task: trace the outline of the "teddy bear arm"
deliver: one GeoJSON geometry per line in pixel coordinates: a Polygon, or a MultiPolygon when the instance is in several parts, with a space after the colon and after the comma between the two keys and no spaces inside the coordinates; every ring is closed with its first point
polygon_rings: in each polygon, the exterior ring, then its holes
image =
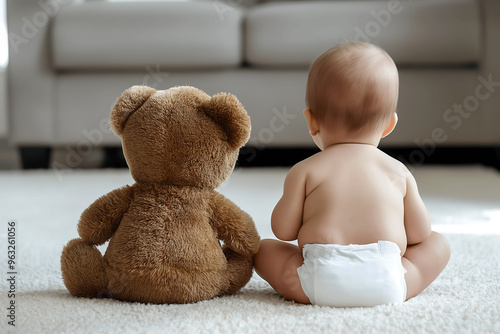
{"type": "Polygon", "coordinates": [[[212,216],[211,220],[213,227],[217,232],[219,238],[224,241],[225,245],[232,249],[238,253],[252,256],[256,254],[259,248],[260,238],[253,221],[249,214],[242,210],[234,203],[219,193],[215,193],[211,201],[212,216]]]}
{"type": "Polygon", "coordinates": [[[124,214],[127,212],[133,195],[133,187],[129,186],[125,186],[114,190],[107,194],[99,198],[84,211],[81,216],[78,225],[78,232],[81,238],[85,241],[95,245],[100,245],[109,240],[118,227],[124,214]]]}

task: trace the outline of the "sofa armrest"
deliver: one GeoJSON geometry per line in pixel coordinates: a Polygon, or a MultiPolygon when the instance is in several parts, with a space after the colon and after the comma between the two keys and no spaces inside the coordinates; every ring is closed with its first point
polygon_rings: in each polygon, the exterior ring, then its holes
{"type": "Polygon", "coordinates": [[[484,34],[484,45],[483,49],[484,53],[484,57],[481,68],[481,76],[487,81],[494,82],[485,86],[485,92],[492,93],[481,103],[484,103],[484,116],[482,120],[482,134],[484,137],[485,144],[500,146],[500,132],[498,129],[500,125],[500,44],[497,42],[500,35],[500,1],[496,0],[480,0],[484,34]]]}
{"type": "Polygon", "coordinates": [[[36,1],[30,0],[7,0],[7,20],[9,43],[9,61],[7,73],[8,104],[10,123],[10,139],[13,144],[20,145],[47,145],[52,143],[56,135],[54,132],[56,119],[56,111],[54,107],[54,73],[51,67],[49,51],[49,31],[51,18],[58,13],[60,7],[70,2],[69,0],[36,1]]]}

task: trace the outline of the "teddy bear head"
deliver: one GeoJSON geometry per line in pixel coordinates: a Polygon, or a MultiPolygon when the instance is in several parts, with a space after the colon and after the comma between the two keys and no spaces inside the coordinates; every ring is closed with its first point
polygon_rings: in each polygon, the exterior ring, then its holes
{"type": "Polygon", "coordinates": [[[244,108],[235,96],[227,93],[220,93],[211,97],[199,89],[188,86],[181,86],[159,91],[146,86],[133,86],[125,91],[117,100],[110,114],[110,125],[115,134],[121,137],[124,155],[133,177],[137,182],[160,182],[174,185],[216,188],[231,174],[238,156],[239,149],[246,143],[250,134],[250,120],[244,108]]]}

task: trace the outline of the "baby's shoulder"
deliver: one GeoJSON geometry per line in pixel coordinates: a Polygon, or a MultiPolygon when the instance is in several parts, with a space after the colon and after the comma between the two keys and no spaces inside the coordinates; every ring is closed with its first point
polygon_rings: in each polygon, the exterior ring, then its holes
{"type": "Polygon", "coordinates": [[[317,175],[318,163],[317,159],[314,155],[310,157],[299,162],[292,167],[287,174],[286,181],[294,182],[303,184],[310,183],[312,176],[317,175]]]}
{"type": "Polygon", "coordinates": [[[289,171],[288,175],[293,175],[297,176],[302,175],[306,175],[311,166],[311,165],[310,161],[307,160],[311,158],[309,158],[299,162],[293,166],[292,167],[289,171]]]}
{"type": "Polygon", "coordinates": [[[381,162],[380,167],[381,172],[387,176],[397,188],[401,190],[401,193],[405,196],[407,190],[407,186],[408,180],[412,177],[410,172],[404,164],[398,160],[387,155],[381,162]]]}
{"type": "Polygon", "coordinates": [[[301,175],[305,177],[306,176],[312,174],[316,174],[322,165],[325,165],[327,162],[321,153],[323,153],[319,152],[301,161],[296,164],[290,169],[290,173],[297,175],[301,175]]]}
{"type": "Polygon", "coordinates": [[[406,166],[400,161],[390,156],[384,152],[379,150],[379,155],[381,164],[392,171],[398,173],[402,176],[409,176],[407,175],[411,173],[410,172],[406,166]]]}

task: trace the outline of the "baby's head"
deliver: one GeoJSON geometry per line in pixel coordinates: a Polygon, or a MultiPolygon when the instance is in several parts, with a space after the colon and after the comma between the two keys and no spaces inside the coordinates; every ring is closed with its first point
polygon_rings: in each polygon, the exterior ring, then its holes
{"type": "MultiPolygon", "coordinates": [[[[348,134],[352,137],[358,135],[367,135],[380,133],[380,136],[387,135],[385,129],[392,124],[391,120],[395,119],[399,82],[397,69],[391,57],[382,49],[372,44],[360,42],[340,44],[321,54],[312,64],[309,73],[306,91],[306,117],[311,123],[307,113],[311,113],[319,128],[326,131],[340,131],[348,134]]],[[[311,125],[309,123],[311,132],[314,138],[315,133],[311,129],[311,125]]]]}

